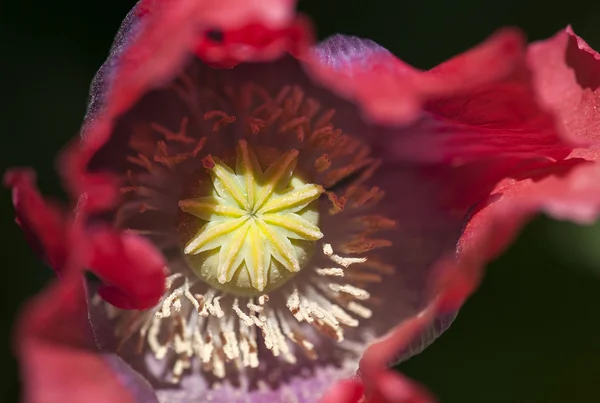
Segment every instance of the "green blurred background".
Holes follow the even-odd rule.
[[[425,352],[402,365],[401,369],[430,388],[445,403],[567,402],[600,402],[600,323],[600,226],[584,228],[540,218],[528,227],[505,255],[492,264],[481,288],[469,301],[451,329]],[[104,59],[121,20],[134,3],[130,0],[99,1],[64,0],[51,2],[4,2],[0,8],[2,119],[1,171],[13,165],[33,166],[38,172],[41,189],[60,198],[59,184],[53,169],[55,154],[77,131],[84,113],[89,81]],[[600,50],[600,2],[593,0],[566,2],[535,0],[431,0],[421,3],[392,0],[302,0],[299,8],[314,17],[320,38],[336,32],[372,38],[406,61],[421,68],[428,68],[479,42],[500,26],[513,25],[523,28],[531,40],[544,39],[569,24],[595,48]],[[19,386],[15,362],[10,353],[10,341],[13,322],[21,304],[52,278],[52,272],[34,258],[14,222],[9,192],[3,191],[0,196],[3,274],[0,308],[1,312],[0,398],[2,402],[18,401]]]

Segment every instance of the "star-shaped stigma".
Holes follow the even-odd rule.
[[[211,270],[220,284],[229,283],[239,270],[246,270],[250,284],[255,290],[263,291],[270,281],[269,277],[276,260],[290,273],[300,272],[301,264],[298,253],[304,249],[293,246],[293,240],[314,241],[324,237],[317,225],[318,217],[314,205],[310,206],[325,190],[319,185],[305,183],[294,173],[298,156],[298,150],[286,151],[263,171],[254,151],[245,140],[240,140],[237,147],[235,171],[218,158],[209,156],[205,162],[212,180],[213,192],[211,196],[186,199],[179,202],[181,210],[207,222],[185,245],[184,254],[195,255],[218,248],[218,263]]]

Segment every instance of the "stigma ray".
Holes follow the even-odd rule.
[[[275,261],[282,265],[290,273],[300,272],[301,265],[299,253],[305,254],[305,250],[298,251],[292,244],[290,238],[314,242],[323,236],[316,224],[317,215],[299,212],[319,197],[323,190],[320,185],[306,184],[293,176],[299,151],[293,150],[284,153],[264,170],[255,152],[246,140],[239,140],[237,148],[235,170],[214,156],[208,167],[215,194],[199,198],[180,200],[179,205],[184,212],[206,222],[186,244],[184,254],[193,255],[219,248],[218,258],[207,274],[201,276],[215,277],[220,284],[226,285],[226,290],[235,293],[237,288],[245,288],[239,284],[230,284],[233,278],[239,270],[248,277],[251,288],[260,292],[273,283],[272,279],[277,269]]]

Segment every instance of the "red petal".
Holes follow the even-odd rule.
[[[372,386],[373,390],[366,397],[363,393],[364,385],[357,379],[340,381],[333,386],[320,401],[320,403],[435,403],[436,399],[427,392],[424,388],[403,376],[403,375],[392,370],[387,370],[380,373]]]
[[[447,62],[428,72],[423,72],[412,69],[388,52],[372,52],[363,58],[351,58],[343,65],[332,65],[317,58],[308,65],[309,72],[316,78],[343,96],[357,102],[368,117],[380,123],[389,124],[400,124],[412,121],[420,116],[422,104],[428,100],[466,92],[483,84],[500,79],[511,73],[523,57],[523,41],[519,32],[512,30],[506,30],[500,32],[481,45]]]
[[[434,403],[437,401],[426,389],[412,381],[402,375],[390,370],[379,374],[375,383],[376,388],[372,395],[367,398],[367,402],[372,403]]]
[[[592,162],[571,166],[556,165],[554,174],[541,179],[529,179],[520,181],[506,180],[498,185],[491,202],[477,212],[467,225],[460,240],[459,248],[463,257],[478,260],[488,260],[501,253],[515,236],[519,229],[532,217],[541,211],[555,218],[572,221],[583,224],[590,224],[600,217],[600,166]]]
[[[575,34],[570,27],[547,40],[535,43],[528,48],[527,59],[529,66],[533,70],[539,96],[543,104],[557,115],[563,131],[563,136],[573,142],[583,143],[591,141],[597,143],[600,139],[600,122],[598,111],[600,104],[600,54],[590,48],[588,44]],[[599,150],[597,146],[591,151],[574,153],[574,155],[591,159],[597,159]]]
[[[16,220],[24,232],[27,240],[34,251],[55,270],[60,274],[66,262],[68,237],[66,217],[59,207],[43,199],[36,188],[35,181],[35,173],[28,169],[15,169],[7,172],[4,177],[4,184],[12,189],[13,204],[16,212]]]
[[[272,27],[266,26],[262,23],[252,22],[235,29],[225,31],[219,30],[208,30],[201,36],[196,45],[195,52],[203,61],[212,66],[230,68],[244,61],[257,61],[274,59],[282,55],[282,50],[295,54],[301,54],[305,52],[313,41],[312,34],[312,27],[307,19],[297,17],[294,21],[282,27]]]
[[[226,29],[245,25],[248,21],[257,20],[263,21],[264,25],[272,27],[279,25],[293,19],[296,0],[199,0],[191,3],[197,3],[200,14],[194,17],[208,26],[219,27]],[[185,0],[141,0],[136,7],[136,14],[140,17],[147,18],[164,12],[166,8],[184,7]]]
[[[400,374],[388,369],[389,362],[394,358],[394,354],[407,348],[413,340],[419,336],[433,321],[440,308],[438,302],[434,302],[429,307],[418,315],[402,323],[383,339],[367,348],[360,363],[360,376],[366,390],[365,394],[368,403],[432,403],[436,400],[422,387]]]
[[[100,288],[101,293],[110,302],[119,307],[131,309],[144,309],[154,306],[164,293],[165,265],[163,257],[149,242],[138,236],[97,229],[91,232],[79,226],[72,227],[70,222],[60,208],[44,200],[35,187],[35,174],[28,170],[11,170],[5,176],[5,184],[13,188],[13,199],[19,224],[22,228],[32,248],[60,274],[65,274],[67,258],[71,258],[69,270],[89,269],[108,284]],[[73,237],[73,231],[80,231]]]
[[[164,258],[149,241],[136,235],[104,229],[92,231],[90,235],[90,253],[89,262],[90,268],[106,285],[99,287],[99,293],[105,300],[122,309],[146,309],[156,305],[163,294],[165,285]]]
[[[393,126],[381,130],[373,136],[377,150],[386,160],[395,161],[440,162],[457,166],[481,160],[492,173],[485,175],[488,187],[503,177],[514,173],[515,165],[523,165],[521,160],[538,159],[564,159],[572,150],[572,146],[565,144],[552,114],[546,111],[539,102],[531,72],[527,69],[524,50],[520,33],[504,29],[479,46],[427,72],[420,72],[403,63],[386,50],[373,42],[350,37],[334,36],[318,46],[315,51],[317,62],[309,68],[312,73],[341,94],[358,102],[369,117],[379,123],[413,123],[403,127]]]
[[[542,158],[563,159],[570,153],[573,147],[566,144],[561,137],[555,121],[555,117],[549,113],[539,104],[530,73],[522,64],[514,72],[499,80],[483,84],[465,94],[452,95],[428,103],[426,108],[441,127],[428,144],[429,150],[435,152],[437,142],[440,161],[463,164],[468,161],[507,157],[513,159]]]
[[[20,360],[23,383],[24,402],[33,403],[78,403],[82,402],[97,403],[127,403],[137,401],[133,393],[139,396],[151,396],[148,385],[132,373],[122,373],[120,380],[109,366],[107,361],[95,351],[94,341],[87,319],[87,307],[81,275],[75,273],[56,283],[26,306],[18,323],[15,341],[17,354]],[[126,382],[130,390],[126,389],[121,381]]]
[[[556,162],[548,158],[524,159],[513,156],[504,156],[500,155],[495,158],[486,159],[453,168],[449,168],[445,166],[436,166],[426,170],[428,180],[432,177],[440,180],[440,197],[446,209],[467,209],[487,201],[499,182],[507,177],[516,180],[523,180],[528,178],[538,180],[550,175],[562,173],[577,165],[587,161],[577,158],[572,158]]]

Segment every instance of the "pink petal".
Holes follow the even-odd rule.
[[[35,252],[55,270],[60,273],[65,265],[67,254],[67,225],[64,212],[56,205],[43,199],[36,188],[35,181],[35,173],[28,169],[14,169],[8,171],[4,176],[4,184],[12,189],[12,197],[16,215],[16,220],[23,231],[29,244]]]
[[[7,172],[4,179],[6,185],[12,188],[14,205],[16,210],[17,220],[32,248],[60,275],[67,275],[67,272],[88,269],[107,283],[101,290],[109,301],[120,307],[143,309],[156,305],[164,291],[165,265],[163,257],[149,241],[132,234],[119,234],[109,230],[98,228],[90,230],[65,213],[57,206],[43,199],[35,186],[35,175],[31,170],[17,170]],[[84,220],[80,213],[79,222]]]
[[[163,257],[149,241],[137,235],[122,233],[106,229],[90,231],[90,255],[89,265],[91,270],[106,283],[100,288],[98,293],[107,301],[120,308],[127,309],[146,309],[156,305],[164,292],[165,276],[164,268],[166,264]]]
[[[359,379],[351,379],[349,380],[345,380],[338,382],[330,388],[327,392],[318,403],[358,403],[364,395],[364,387]]]
[[[366,402],[371,403],[433,403],[437,400],[424,388],[400,374],[387,368],[393,356],[389,353],[405,350],[432,322],[435,318],[436,313],[440,308],[439,302],[434,302],[427,309],[416,316],[405,321],[384,338],[368,347],[364,354],[360,364],[359,374],[365,388]]]
[[[594,163],[578,164],[565,170],[558,164],[555,174],[543,178],[529,179],[520,181],[506,180],[500,183],[494,193],[495,197],[490,203],[476,212],[463,232],[459,246],[462,256],[479,256],[483,259],[491,259],[503,251],[523,225],[537,213],[542,212],[558,219],[573,221],[582,224],[593,223],[600,216],[600,166]]]
[[[435,403],[437,400],[423,387],[419,385],[400,374],[396,373],[392,370],[388,370],[379,374],[375,382],[376,388],[371,397],[366,398],[368,403]]]
[[[576,143],[582,144],[592,142],[597,143],[600,139],[600,122],[598,111],[600,104],[600,54],[589,47],[587,43],[579,37],[569,27],[547,40],[534,43],[528,48],[527,59],[528,64],[533,71],[537,90],[542,103],[558,117],[564,138]],[[597,160],[599,148],[595,147],[590,151],[580,150],[573,155]]]
[[[422,72],[411,68],[387,51],[375,51],[363,52],[363,58],[351,57],[344,64],[328,62],[328,58],[323,56],[324,50],[317,54],[318,58],[307,66],[309,73],[342,96],[359,104],[367,117],[372,120],[386,124],[400,124],[410,122],[419,117],[422,105],[428,100],[458,93],[465,93],[483,84],[495,81],[510,74],[523,57],[523,40],[519,32],[512,30],[506,30],[500,32],[481,45],[447,62],[428,72]]]
[[[132,403],[143,397],[144,402],[154,402],[153,393],[147,383],[123,365],[118,366],[119,372],[115,371],[116,366],[110,366],[108,360],[96,351],[87,317],[87,306],[82,282],[83,278],[78,274],[74,273],[53,285],[27,305],[20,316],[15,339],[16,353],[20,359],[23,384],[24,401],[28,403],[79,403],[83,402],[96,403]]]

